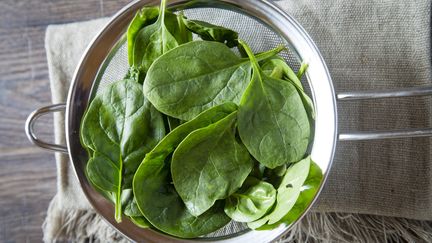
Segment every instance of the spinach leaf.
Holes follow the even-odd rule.
[[[223,211],[223,202],[218,202],[209,210],[203,214],[197,217],[193,216],[187,209],[175,189],[172,183],[170,169],[170,156],[185,137],[195,130],[212,124],[224,118],[236,110],[237,106],[232,103],[227,103],[212,108],[204,112],[194,119],[181,125],[168,134],[145,158],[138,169],[135,175],[133,185],[133,189],[137,204],[140,210],[149,222],[156,228],[166,233],[180,237],[191,238],[210,233],[227,224],[230,220]]]
[[[133,199],[129,202],[128,203],[124,210],[124,214],[127,216],[132,217],[138,217],[143,216],[141,212],[140,212],[136,202],[136,200],[135,198],[131,198]]]
[[[270,168],[274,168],[282,165],[288,162],[295,162],[301,159],[305,154],[308,147],[310,134],[310,127],[309,120],[301,99],[296,89],[291,83],[269,77],[262,72],[250,48],[242,42],[241,43],[251,58],[253,70],[252,78],[249,85],[244,93],[240,102],[238,114],[238,128],[241,139],[252,155],[261,163]]]
[[[130,200],[124,210],[124,214],[129,217],[132,222],[136,225],[142,228],[148,228],[152,226],[142,214],[139,210],[139,209],[136,203],[136,199],[134,198],[131,199],[133,200]]]
[[[130,217],[130,220],[136,225],[141,228],[150,228],[151,226],[151,225],[147,220],[145,217],[141,216],[139,217]]]
[[[265,224],[273,224],[277,222],[283,218],[292,208],[296,202],[300,194],[302,186],[308,176],[311,162],[310,156],[290,166],[287,170],[282,181],[277,190],[277,194],[275,207],[273,208],[271,212],[260,219],[256,221],[248,223],[248,227],[255,229]]]
[[[124,78],[125,79],[129,80],[142,84],[144,80],[145,76],[145,74],[140,71],[137,67],[133,66],[130,66]]]
[[[136,13],[135,17],[134,17],[129,25],[127,32],[128,57],[129,65],[133,65],[133,58],[135,39],[139,31],[146,26],[147,26],[154,23],[159,15],[159,8],[157,7],[144,7]]]
[[[286,70],[285,69],[287,65],[289,67],[285,62],[282,57],[278,56],[274,56],[259,63],[262,71],[265,74],[274,78],[283,79],[286,74]]]
[[[155,61],[149,70],[144,83],[144,92],[146,96],[158,110],[170,116],[187,121],[192,119],[205,110],[211,107],[227,102],[231,102],[238,103],[244,90],[250,81],[251,71],[250,61],[247,59],[240,58],[225,45],[217,42],[203,41],[194,41],[180,46],[166,53]],[[258,59],[266,59],[276,54],[284,48],[280,47],[257,56]]]
[[[253,166],[252,160],[246,148],[236,140],[235,136],[237,112],[236,111],[216,123],[197,130],[188,135],[180,144],[175,151],[172,158],[171,171],[173,182],[176,190],[192,215],[199,216],[213,206],[217,199],[225,199],[239,189],[251,171]]]
[[[278,56],[274,56],[270,58],[261,62],[261,66],[262,72],[268,76],[272,77],[276,79],[285,79],[291,81],[295,86],[301,90],[303,90],[303,87],[300,81],[295,73],[282,57]]]
[[[311,126],[315,117],[315,111],[313,103],[311,99],[305,92],[301,82],[302,77],[306,71],[308,66],[307,64],[302,64],[300,69],[297,74],[292,70],[290,66],[286,63],[284,59],[278,56],[271,57],[272,58],[265,60],[261,66],[263,73],[273,78],[278,79],[290,81],[292,85],[294,85],[299,93],[310,120]]]
[[[160,13],[155,23],[141,29],[136,36],[133,51],[133,66],[137,67],[141,72],[146,73],[148,69],[154,61],[156,59],[164,53],[174,48],[183,43],[190,41],[192,37],[190,32],[185,30],[183,21],[179,21],[178,16],[167,11],[166,10],[166,0],[161,0]]]
[[[284,60],[284,59],[278,56],[276,56],[262,62],[264,63],[261,66],[264,73],[272,77],[277,79],[286,80],[292,83],[296,88],[302,100],[304,106],[308,115],[310,127],[310,141],[312,141],[315,127],[314,126],[315,114],[315,110],[312,99],[306,94],[300,80],[303,76],[307,69],[308,65],[304,63],[301,66],[296,76],[294,72]]]
[[[83,145],[89,152],[90,158],[87,164],[87,174],[89,179],[96,187],[113,195],[115,199],[115,206],[116,210],[115,217],[118,222],[121,222],[122,206],[121,199],[123,190],[132,187],[132,181],[134,173],[147,152],[148,152],[165,136],[165,131],[162,116],[151,104],[144,96],[141,91],[141,85],[135,82],[128,80],[123,80],[115,83],[103,91],[103,93],[95,97],[85,114],[81,127],[81,140]]]
[[[276,191],[273,186],[269,183],[256,179],[252,177],[248,177],[240,190],[232,195],[226,199],[225,208],[225,213],[232,219],[239,222],[251,222],[256,220],[262,217],[273,205],[276,199]]]
[[[187,17],[184,16],[184,14],[182,10],[180,13],[176,15],[177,28],[171,28],[174,30],[173,33],[177,40],[179,40],[179,44],[190,42],[193,40],[192,36],[192,32],[188,29],[183,19]]]
[[[238,45],[238,33],[230,29],[224,27],[211,24],[203,21],[195,20],[189,20],[183,16],[183,21],[186,27],[192,32],[196,34],[201,37],[201,39],[208,41],[215,41],[220,42],[225,44],[230,48],[234,47]]]
[[[310,170],[307,178],[301,189],[301,192],[295,204],[292,208],[281,220],[274,224],[268,225],[264,225],[256,230],[269,230],[274,229],[278,227],[282,224],[289,225],[296,221],[305,211],[307,209],[314,198],[318,190],[322,180],[323,176],[322,172],[319,166],[311,160]]]

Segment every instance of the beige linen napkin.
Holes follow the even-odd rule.
[[[300,242],[381,242],[389,240],[415,242],[432,242],[432,223],[419,220],[432,220],[432,140],[428,138],[415,139],[400,139],[392,141],[354,142],[340,143],[329,179],[319,200],[311,213],[284,237],[286,242],[294,239]],[[277,2],[301,23],[318,45],[329,67],[337,91],[378,89],[415,86],[432,84],[430,49],[430,14],[431,4],[429,0],[415,1],[366,0],[360,1],[285,0]],[[94,212],[83,194],[66,156],[57,154],[58,182],[58,192],[49,207],[44,227],[44,241],[92,241],[101,242],[124,241],[122,237],[109,226]],[[342,130],[361,130],[432,126],[432,97],[421,97],[344,103],[340,104],[340,126]],[[101,19],[92,21],[63,25],[49,26],[46,33],[46,43],[53,103],[65,102],[70,80],[80,58],[89,42],[108,20]],[[64,118],[62,114],[55,114],[55,133],[57,143],[64,143]]]

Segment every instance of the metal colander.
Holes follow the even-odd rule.
[[[115,15],[88,47],[73,78],[66,107],[66,121],[67,149],[57,145],[51,145],[41,142],[34,136],[31,123],[42,113],[61,110],[65,106],[53,106],[47,109],[38,111],[30,116],[28,124],[28,133],[31,140],[38,145],[46,148],[69,153],[72,164],[86,196],[96,211],[108,221],[111,225],[128,238],[135,241],[158,242],[214,241],[265,242],[271,241],[279,237],[291,227],[283,225],[276,229],[269,231],[251,231],[244,224],[232,222],[216,232],[199,238],[186,240],[173,237],[152,229],[141,229],[125,218],[119,225],[114,219],[114,208],[112,204],[92,188],[85,175],[85,167],[88,159],[87,154],[80,144],[79,131],[81,120],[86,109],[92,98],[110,84],[124,78],[129,67],[128,63],[126,39],[125,35],[128,25],[138,10],[144,6],[157,6],[161,2],[157,0],[143,0],[131,3]],[[185,16],[191,19],[200,20],[230,28],[238,32],[240,38],[248,43],[254,52],[263,52],[274,48],[282,44],[289,48],[280,54],[294,70],[298,69],[303,61],[309,63],[309,69],[304,80],[304,86],[316,102],[321,100],[316,107],[316,122],[312,154],[312,158],[321,168],[326,178],[333,156],[337,131],[335,97],[330,77],[323,61],[315,45],[303,29],[289,16],[269,1],[247,0],[170,0],[167,7],[173,11],[184,11]]]
[[[181,10],[188,19],[200,20],[232,29],[239,33],[239,38],[247,42],[255,53],[267,51],[281,45],[285,45],[290,44],[268,26],[256,18],[246,15],[231,5],[226,5],[222,6],[216,3],[205,3],[201,2],[196,6],[197,1],[193,1],[185,6],[180,3],[176,3],[176,5],[169,5],[173,11]],[[117,42],[103,62],[95,80],[91,94],[92,98],[110,84],[116,81],[123,79],[129,67],[126,38],[123,35]],[[201,237],[201,240],[213,240],[224,239],[227,237],[239,236],[250,231],[245,224],[234,222],[231,223],[214,233]],[[301,64],[300,58],[288,49],[280,54],[294,70],[298,69]],[[308,87],[307,82],[304,87]],[[125,32],[126,28],[122,30]],[[198,37],[194,36],[194,39]]]
[[[295,71],[300,67],[302,61],[289,41],[285,39],[268,25],[258,16],[245,12],[240,1],[168,1],[168,8],[174,11],[183,11],[186,17],[190,19],[200,20],[232,29],[239,33],[239,38],[247,42],[255,53],[262,52],[272,49],[280,45],[284,45],[289,48],[280,54]],[[127,46],[125,34],[127,30],[127,25],[123,25],[122,29],[119,28],[120,33],[114,33],[119,36],[118,40],[113,41],[114,44],[101,64],[93,83],[89,98],[85,103],[90,102],[92,98],[110,84],[124,78],[129,67],[127,53]],[[286,230],[286,227],[280,227],[279,229],[268,232],[251,232],[246,225],[241,223],[232,222],[216,232],[199,238],[199,240],[210,241],[231,239],[261,241],[272,240]],[[118,224],[113,224],[119,231],[134,240],[156,240],[152,237],[148,237],[151,230],[141,230],[139,235],[134,234],[129,230],[119,229]],[[137,9],[141,6],[157,5],[160,1],[142,1],[128,7]],[[128,18],[132,18],[136,11],[128,11]],[[111,222],[113,213],[105,217]],[[102,205],[93,203],[96,209],[101,208]],[[304,81],[304,86],[308,90],[309,84]],[[254,2],[258,5],[258,1],[249,1],[249,6]],[[165,240],[169,239],[174,240],[171,236],[166,236]],[[162,236],[162,233],[156,232],[151,233],[156,234]],[[270,6],[272,6],[268,3],[264,3]]]

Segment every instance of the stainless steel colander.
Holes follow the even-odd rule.
[[[81,119],[87,106],[95,94],[111,83],[123,78],[128,68],[125,34],[128,24],[139,9],[144,6],[159,5],[159,0],[144,0],[133,2],[116,14],[89,46],[76,71],[71,85],[67,103],[45,107],[37,110],[30,115],[26,124],[26,131],[29,138],[33,143],[43,148],[69,154],[74,169],[85,194],[97,212],[101,215],[114,227],[125,236],[134,241],[157,242],[220,241],[257,242],[267,242],[278,238],[293,225],[283,226],[270,231],[251,231],[240,224],[232,223],[217,232],[200,238],[187,240],[175,238],[151,229],[141,229],[126,219],[120,225],[114,221],[114,206],[92,188],[84,173],[88,157],[80,143],[79,130]],[[203,20],[239,31],[240,38],[246,41],[255,52],[265,51],[280,44],[286,45],[290,50],[281,54],[294,69],[298,68],[303,61],[309,65],[304,84],[314,101],[316,112],[315,133],[311,152],[312,158],[321,168],[324,174],[321,189],[326,179],[332,163],[337,140],[354,140],[430,136],[432,135],[432,129],[424,129],[367,133],[338,134],[337,117],[337,100],[344,100],[426,95],[432,94],[432,87],[423,87],[405,90],[335,94],[331,78],[319,51],[309,36],[295,20],[269,1],[247,0],[171,0],[168,7],[174,11],[183,10],[188,18]],[[34,123],[39,116],[46,113],[65,110],[66,109],[65,129],[67,137],[67,147],[46,143],[37,138],[33,130]],[[308,211],[312,203],[298,220]]]

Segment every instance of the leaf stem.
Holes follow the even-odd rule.
[[[274,56],[281,52],[281,51],[286,50],[286,47],[282,45],[281,45],[277,47],[276,48],[269,51],[268,51],[261,53],[256,54],[255,58],[256,58],[258,62],[265,60]]]
[[[164,21],[165,15],[166,4],[166,0],[161,0],[160,9],[160,15],[161,21]]]
[[[120,157],[120,165],[119,172],[120,170],[119,177],[119,182],[116,195],[115,212],[115,218],[116,222],[120,223],[122,220],[122,208],[121,197],[122,187],[121,187],[123,168],[123,162],[121,156]]]
[[[297,74],[298,79],[301,80],[303,76],[307,70],[309,66],[307,63],[302,63],[300,68]]]
[[[246,53],[248,56],[253,66],[257,69],[259,69],[259,67],[257,59],[256,59],[254,54],[251,49],[243,40],[240,39],[238,40],[239,42],[242,46],[246,52]]]

